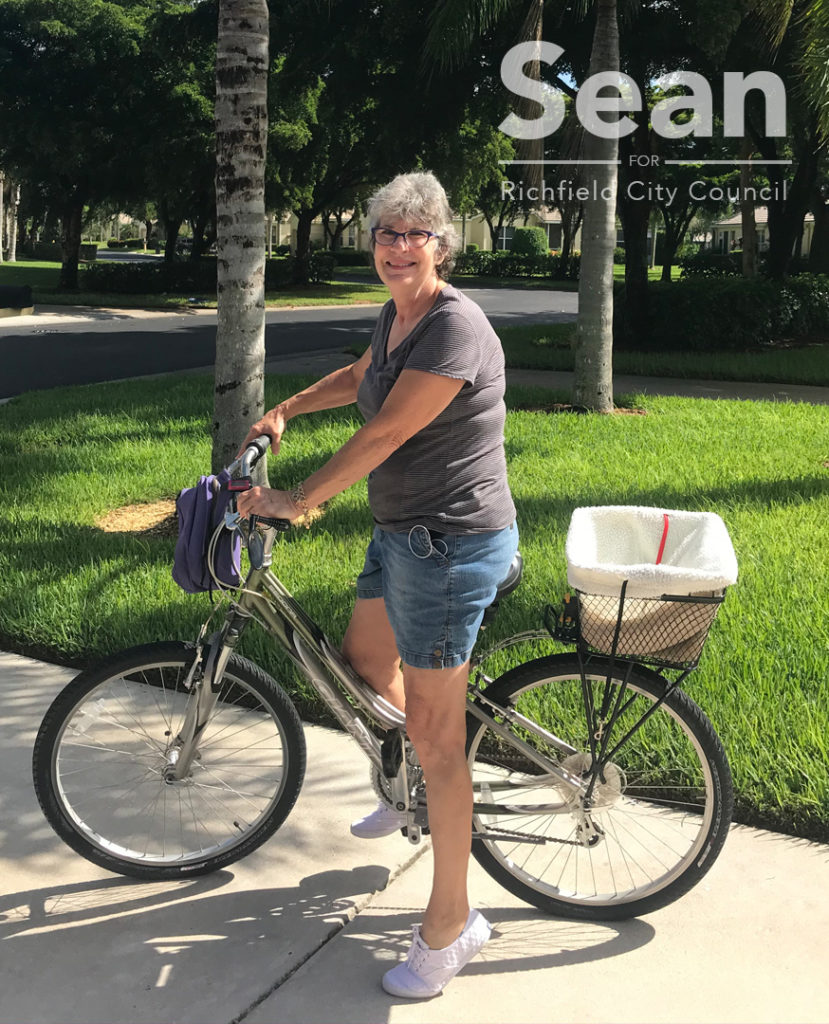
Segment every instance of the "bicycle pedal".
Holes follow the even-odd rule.
[[[409,833],[409,827],[404,825],[401,829],[401,833],[404,837],[408,838],[410,843],[414,845],[419,843],[422,837],[430,835],[430,830],[428,826],[422,828],[416,825],[412,829],[412,834]]]

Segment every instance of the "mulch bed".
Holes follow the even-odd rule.
[[[127,506],[112,510],[96,521],[96,526],[104,532],[113,533],[135,534],[146,537],[176,537],[178,530],[178,524],[174,498],[149,503]]]

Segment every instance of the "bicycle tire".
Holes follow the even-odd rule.
[[[476,800],[493,808],[494,789],[509,789],[509,802],[520,814],[475,813],[474,829],[499,828],[535,838],[537,843],[519,842],[510,837],[475,839],[472,852],[481,866],[506,889],[532,905],[562,917],[589,920],[617,920],[649,913],[674,901],[696,885],[715,861],[727,836],[734,802],[731,775],[725,752],[707,716],[684,692],[676,688],[612,759],[595,793],[596,805],[589,815],[600,830],[596,846],[587,846],[578,828],[585,820],[572,805],[565,812],[549,813],[551,796],[561,807],[564,790],[518,749],[511,746],[473,715],[468,717],[467,752]],[[570,744],[570,752],[558,750],[519,725],[510,726],[513,732],[575,775],[585,775],[591,764],[579,664],[575,655],[556,655],[528,662],[508,672],[487,687],[483,694],[505,708],[512,707]],[[628,723],[666,694],[665,678],[638,664],[627,678],[633,702],[619,723]],[[587,666],[588,685],[595,696],[602,692],[610,669],[609,659],[591,657]],[[627,666],[617,663],[610,677],[614,695]]]
[[[296,801],[304,776],[306,753],[301,721],[285,691],[255,664],[233,653],[220,680],[219,696],[187,777],[179,782],[166,782],[162,773],[167,750],[178,731],[190,693],[183,684],[195,656],[194,644],[162,642],[123,650],[79,674],[57,696],[44,717],[35,742],[33,757],[34,786],[43,812],[56,833],[76,852],[109,871],[146,880],[164,880],[204,874],[231,864],[255,850],[279,828]]]

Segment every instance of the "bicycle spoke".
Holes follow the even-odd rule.
[[[171,864],[213,856],[225,849],[232,849],[272,812],[285,783],[288,769],[283,731],[279,718],[250,686],[239,679],[226,677],[211,722],[189,768],[185,764],[182,778],[168,781],[164,776],[169,752],[199,691],[184,691],[182,684],[188,670],[184,665],[158,665],[132,669],[105,681],[75,705],[67,724],[62,727],[53,762],[60,799],[78,832],[92,844],[122,860]]]
[[[621,907],[670,887],[685,871],[700,872],[696,863],[713,821],[711,771],[693,730],[674,706],[688,699],[677,690],[666,698],[663,691],[652,692],[631,672],[622,701],[618,701],[619,681],[602,673],[590,678],[585,692],[577,666],[575,672],[552,677],[526,672],[527,684],[498,692],[498,682],[492,688],[494,702],[515,708],[517,715],[507,726],[521,742],[535,747],[567,774],[583,778],[583,797],[552,775],[522,774],[528,759],[520,744],[512,749],[504,733],[492,736],[485,723],[472,723],[470,757],[476,801],[493,811],[475,811],[484,838],[472,848],[481,863],[518,892],[538,895],[538,906],[586,908]],[[556,733],[575,752],[554,751],[544,743],[540,730]],[[587,741],[585,694],[595,713],[596,744]],[[592,753],[615,749],[614,756],[596,770]],[[543,845],[519,842],[510,832],[545,840]],[[555,656],[533,664],[564,664],[568,658]],[[602,714],[602,709],[616,710],[610,726]],[[538,723],[539,731],[521,727],[527,719]]]

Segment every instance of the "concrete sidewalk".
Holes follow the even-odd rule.
[[[51,831],[37,806],[30,780],[31,746],[43,712],[74,671],[0,653],[4,714],[0,723],[0,950],[0,1024],[292,1024],[345,1024],[349,1022],[454,1022],[464,1024],[551,1022],[826,1022],[829,980],[825,967],[825,937],[829,932],[829,847],[735,826],[721,858],[702,882],[679,902],[644,918],[615,924],[566,922],[542,914],[507,894],[473,863],[470,891],[496,928],[494,938],[439,999],[410,1003],[384,995],[379,976],[402,955],[427,893],[431,858],[428,848],[411,848],[400,836],[369,842],[352,839],[347,824],[372,802],[366,762],[343,733],[308,726],[309,768],[301,797],[284,826],[260,851],[216,875],[174,883],[142,883],[106,874],[71,852]]]

